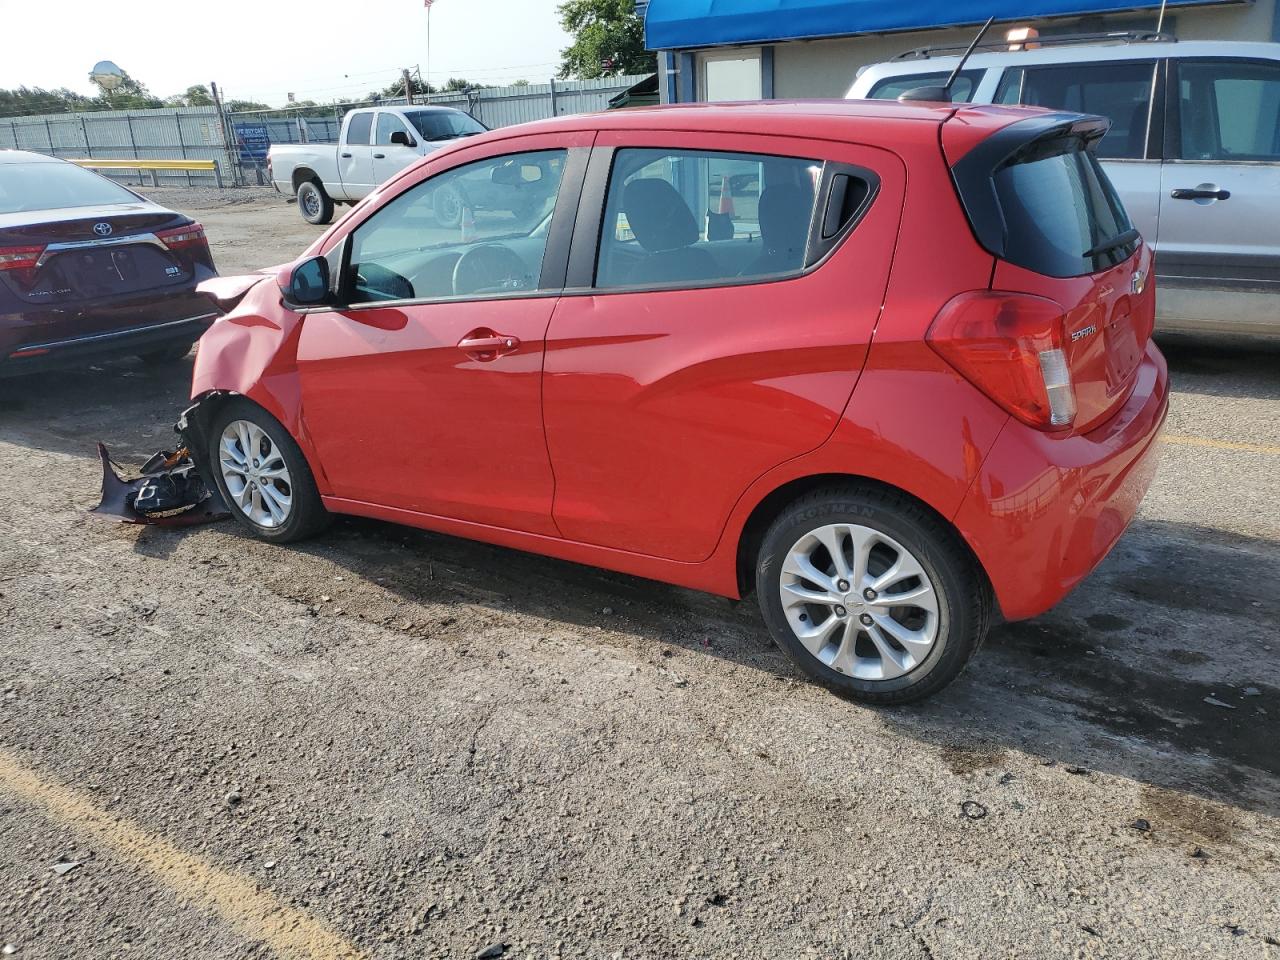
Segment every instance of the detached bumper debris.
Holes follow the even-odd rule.
[[[229,512],[216,489],[210,491],[184,446],[175,452],[162,451],[152,456],[142,467],[137,477],[128,480],[120,476],[105,445],[98,443],[97,448],[103,466],[102,501],[90,513],[128,523],[180,527],[212,522],[229,517]]]

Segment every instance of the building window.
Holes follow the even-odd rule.
[[[758,100],[763,98],[761,52],[759,48],[751,48],[700,54],[698,58],[699,99],[703,101],[733,101]]]

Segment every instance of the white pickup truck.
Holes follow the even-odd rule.
[[[484,132],[487,128],[464,112],[446,107],[395,107],[358,108],[345,114],[338,144],[286,144],[270,146],[267,161],[269,175],[276,190],[296,197],[301,215],[312,224],[327,224],[332,220],[335,203],[354,204],[392,176],[425,155],[456,139]]]

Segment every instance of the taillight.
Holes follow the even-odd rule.
[[[1062,307],[1051,300],[1024,294],[995,291],[974,291],[956,296],[942,308],[925,337],[930,346],[972,384],[1022,422],[1040,429],[1058,429],[1071,425],[1077,409],[1066,350],[1065,319]]]
[[[40,257],[44,250],[44,246],[27,246],[23,247],[0,247],[0,271],[9,270],[34,269]]]
[[[183,226],[155,232],[156,237],[162,241],[168,249],[175,250],[206,243],[205,233],[201,224],[196,222]]]

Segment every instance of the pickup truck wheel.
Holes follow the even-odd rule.
[[[299,185],[297,193],[297,200],[299,209],[302,216],[307,222],[318,225],[328,224],[332,219],[334,211],[334,203],[321,186],[312,181],[307,181]]]
[[[433,210],[438,224],[443,227],[450,228],[458,226],[462,219],[465,201],[458,189],[450,185],[445,185],[436,189],[433,194]]]

